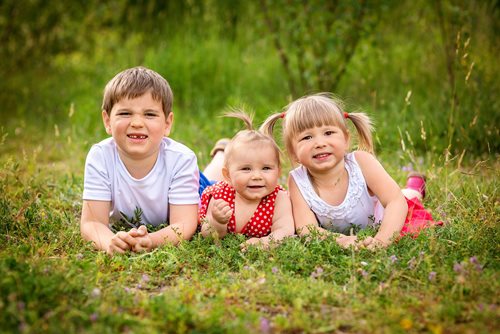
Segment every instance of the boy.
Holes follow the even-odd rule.
[[[110,255],[116,253],[147,251],[166,243],[176,244],[182,239],[190,239],[197,227],[199,175],[196,156],[190,149],[168,137],[173,123],[172,103],[173,95],[168,82],[158,73],[143,67],[134,67],[117,74],[105,87],[102,109],[102,118],[107,133],[112,136],[92,146],[86,160],[84,181],[83,202],[80,228],[83,238],[93,242],[97,249],[106,251]],[[137,208],[142,210],[142,222],[146,224],[159,225],[168,221],[169,226],[149,234],[145,226],[125,232],[114,233],[109,229],[108,224],[121,218],[121,212],[131,218]]]

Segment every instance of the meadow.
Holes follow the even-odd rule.
[[[109,1],[108,7],[92,0],[79,12],[66,11],[65,4],[39,9],[35,0],[24,7],[11,0],[0,5],[1,25],[10,22],[11,35],[19,21],[19,34],[29,28],[21,23],[29,21],[43,33],[55,10],[63,17],[50,32],[74,33],[73,48],[55,49],[49,37],[18,45],[12,40],[1,52],[18,51],[18,57],[2,58],[0,153],[0,333],[495,333],[500,331],[500,265],[499,136],[500,110],[496,97],[498,90],[498,5],[443,0],[441,8],[430,3],[386,2],[364,22],[371,29],[362,35],[337,83],[325,83],[300,67],[329,65],[311,61],[317,49],[307,47],[306,33],[291,36],[309,52],[303,60],[290,49],[290,73],[283,67],[265,16],[259,16],[259,6],[241,3],[235,9],[224,1],[190,1],[185,7],[172,3],[162,12],[161,2],[151,1],[151,6],[140,7],[134,2]],[[327,89],[345,99],[348,110],[364,110],[374,119],[376,149],[379,160],[401,186],[409,170],[425,172],[429,180],[425,206],[445,225],[425,231],[416,238],[405,237],[385,249],[375,251],[342,249],[330,239],[292,237],[270,251],[251,247],[245,254],[238,250],[243,237],[231,235],[221,240],[204,239],[197,235],[177,247],[165,246],[148,253],[107,256],[82,240],[79,229],[84,160],[91,145],[106,137],[100,118],[101,93],[106,81],[124,68],[144,64],[165,76],[173,88],[175,123],[172,136],[195,150],[202,168],[208,161],[210,148],[219,137],[231,137],[242,125],[218,116],[230,107],[240,107],[253,112],[258,123],[299,95]],[[130,31],[123,28],[139,23],[146,10],[160,21],[174,9],[180,13],[161,28],[145,23]],[[28,47],[32,44],[41,50],[38,67],[30,61]],[[283,15],[295,15],[296,3],[283,9]],[[88,24],[86,33],[76,33],[77,24]],[[128,12],[115,22],[113,10]],[[280,2],[260,2],[273,10]],[[373,235],[374,231],[362,231],[361,236]],[[290,165],[286,162],[283,183]],[[350,41],[354,36],[336,36]]]

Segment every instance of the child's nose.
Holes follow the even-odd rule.
[[[261,178],[261,174],[259,170],[255,170],[254,172],[253,170],[252,177],[254,179],[259,179]]]
[[[324,140],[320,137],[318,138],[316,138],[314,144],[315,142],[315,147],[321,147],[325,146]]]
[[[139,116],[133,116],[131,120],[131,126],[134,127],[139,127],[143,125],[142,118]]]

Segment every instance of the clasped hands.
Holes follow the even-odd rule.
[[[110,244],[108,248],[107,253],[111,255],[115,253],[124,253],[129,250],[135,252],[141,252],[150,251],[153,247],[153,243],[146,226],[143,225],[138,228],[132,228],[129,232],[121,231],[116,233],[112,238]]]

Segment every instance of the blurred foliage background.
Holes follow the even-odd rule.
[[[206,154],[214,141],[222,136],[231,136],[239,125],[217,118],[228,106],[244,107],[254,112],[259,123],[270,113],[278,111],[293,99],[313,92],[332,91],[347,102],[349,111],[362,109],[375,119],[377,151],[405,150],[409,146],[419,154],[427,152],[471,155],[475,157],[498,155],[500,144],[499,135],[500,113],[497,97],[499,90],[499,1],[434,0],[420,1],[369,0],[309,1],[285,0],[236,1],[224,0],[151,1],[141,0],[87,0],[83,1],[3,0],[0,4],[0,113],[2,125],[3,150],[15,150],[21,142],[46,140],[52,137],[67,136],[69,141],[95,142],[105,136],[100,119],[100,108],[103,86],[118,72],[128,67],[143,65],[158,71],[170,82],[175,94],[174,110],[176,119],[173,137]]]

